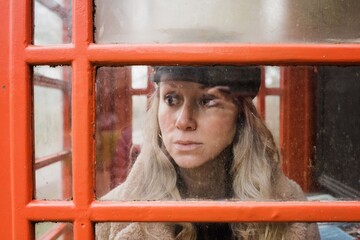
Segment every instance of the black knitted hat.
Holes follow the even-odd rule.
[[[261,72],[260,67],[246,66],[155,66],[152,78],[154,82],[158,83],[164,80],[164,75],[168,79],[180,81],[189,81],[199,83],[208,86],[228,86],[231,92],[238,96],[249,96],[253,98],[256,96],[259,90],[261,80]]]

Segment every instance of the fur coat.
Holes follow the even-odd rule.
[[[140,223],[136,222],[132,223],[112,222],[96,223],[96,239],[101,240],[108,240],[106,239],[116,240],[175,240],[175,228],[173,224],[161,223]],[[304,200],[306,199],[299,185],[285,176],[280,170],[277,174],[275,185],[275,195],[278,199],[283,201],[300,200]],[[285,234],[285,240],[320,240],[318,228],[316,223],[290,223]],[[139,184],[139,172],[142,167],[140,162],[137,162],[134,166],[126,182],[114,189],[102,198],[102,200],[117,200],[124,199],[124,195],[137,184]],[[147,224],[146,232],[144,228],[144,224]]]

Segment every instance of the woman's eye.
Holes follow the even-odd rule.
[[[179,103],[179,99],[176,95],[172,94],[167,94],[169,95],[165,95],[164,100],[167,105],[171,106],[175,105]]]
[[[209,107],[215,106],[217,104],[216,99],[215,97],[210,96],[207,96],[203,97],[200,101],[200,105],[204,106]]]

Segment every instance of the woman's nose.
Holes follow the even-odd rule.
[[[191,131],[196,130],[197,126],[197,123],[194,115],[194,111],[195,111],[191,105],[185,104],[184,104],[180,110],[176,120],[176,126],[179,130],[186,131]]]

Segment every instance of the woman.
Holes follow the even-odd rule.
[[[281,170],[279,155],[271,134],[260,118],[252,102],[258,91],[260,83],[260,69],[253,67],[219,66],[211,67],[193,67],[163,66],[155,68],[153,79],[157,85],[148,114],[147,128],[145,132],[144,145],[125,183],[116,188],[102,199],[107,200],[164,200],[207,199],[268,200],[305,200],[299,185],[285,177]],[[229,224],[211,223],[179,223],[175,224],[157,223],[99,223],[96,228],[97,239],[292,239],[319,239],[316,224],[298,223],[233,223]]]

